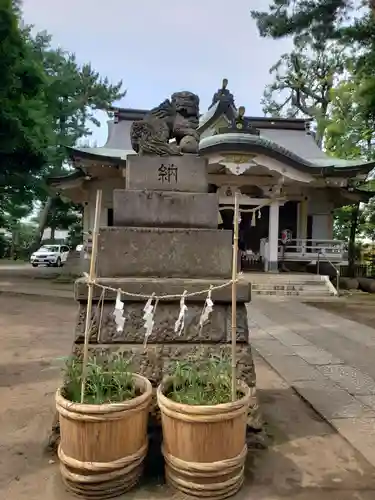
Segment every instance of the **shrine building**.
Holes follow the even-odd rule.
[[[347,257],[347,242],[333,239],[333,210],[339,207],[360,201],[366,202],[374,194],[366,191],[366,181],[375,164],[361,160],[342,160],[327,155],[316,143],[309,119],[254,117],[246,116],[244,108],[236,106],[224,80],[222,88],[217,91],[207,112],[201,115],[198,131],[200,135],[199,155],[207,159],[208,177],[211,191],[218,193],[219,202],[218,223],[221,228],[229,229],[233,227],[234,196],[237,192],[242,212],[240,226],[240,247],[250,269],[276,271],[282,265],[291,270],[304,270],[321,259],[336,265],[345,264]],[[70,147],[68,152],[75,170],[68,175],[49,179],[50,185],[65,197],[84,205],[84,231],[88,232],[93,228],[96,192],[99,187],[102,191],[101,225],[113,226],[113,189],[125,189],[125,175],[128,156],[136,154],[131,145],[130,132],[132,123],[143,118],[149,110],[122,108],[112,108],[114,119],[108,120],[108,139],[104,146],[93,148]],[[245,211],[256,207],[255,212]]]

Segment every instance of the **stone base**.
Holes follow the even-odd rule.
[[[113,198],[114,214],[114,226],[135,227],[158,227],[181,228],[196,228],[217,229],[218,223],[218,194],[196,193],[162,192],[139,190],[114,190]]]
[[[147,343],[159,345],[160,356],[164,347],[169,348],[168,344],[195,343],[204,343],[213,344],[231,342],[231,318],[232,310],[230,304],[216,304],[209,318],[201,329],[199,326],[199,322],[203,307],[201,304],[187,302],[184,331],[179,336],[175,333],[174,328],[180,309],[180,303],[159,302],[155,310],[153,331],[149,338]],[[126,302],[124,309],[125,324],[123,332],[117,332],[114,316],[114,303],[93,304],[90,338],[90,343],[113,344],[144,344],[144,302],[137,302]],[[244,304],[237,304],[237,342],[248,343],[248,331],[247,312]],[[79,313],[75,336],[76,342],[83,342],[87,307],[86,302],[81,302],[79,306]]]
[[[191,293],[198,292],[209,289],[211,285],[215,287],[228,283],[228,279],[224,280],[212,279],[155,278],[146,278],[130,277],[128,278],[98,278],[97,283],[117,290],[119,288],[130,293],[151,296],[153,292],[156,296],[173,295],[180,295],[187,289]],[[236,285],[236,289],[237,303],[246,303],[251,301],[251,286],[249,282],[240,278]],[[215,303],[231,303],[232,297],[232,286],[230,285],[212,291],[212,299]],[[74,291],[76,300],[81,301],[87,300],[88,293],[87,278],[81,278],[75,281]],[[193,299],[189,299],[187,302],[201,303],[203,305],[207,297],[207,293],[195,295]],[[112,301],[116,299],[116,291],[106,291],[104,297],[104,301]],[[121,299],[126,302],[130,301],[134,302],[138,301],[145,302],[144,298],[131,297],[124,295]],[[94,287],[94,300],[98,300],[101,296],[103,290],[99,287]],[[163,302],[170,302],[174,300],[163,299]]]
[[[232,251],[232,232],[228,230],[202,229],[139,228],[117,227],[100,228],[98,247],[97,274],[100,277],[121,277],[128,276],[151,277],[209,278],[227,278],[231,277]]]
[[[195,343],[188,344],[147,344],[146,348],[138,344],[119,345],[111,344],[91,344],[89,348],[90,355],[95,355],[98,359],[107,357],[114,353],[119,353],[126,359],[131,360],[132,369],[148,378],[155,389],[165,376],[171,374],[176,361],[193,361],[206,360],[211,356],[229,357],[231,353],[231,345],[227,344],[207,345]],[[256,377],[250,344],[239,343],[236,350],[238,378],[244,380],[250,387],[255,389]],[[156,404],[156,395],[155,392],[150,413],[150,425],[160,425],[160,413]],[[256,428],[257,423],[254,411],[257,407],[255,396],[248,415],[248,427]],[[83,344],[74,344],[74,354],[80,358],[83,354]]]

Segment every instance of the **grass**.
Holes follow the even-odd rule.
[[[192,405],[216,405],[231,402],[232,399],[231,394],[231,366],[228,359],[218,358],[210,358],[210,359],[199,363],[181,362],[176,362],[172,376],[172,383],[166,392],[166,397],[178,403]],[[238,398],[244,396],[239,392]]]
[[[130,362],[118,355],[116,355],[107,360],[99,362],[95,357],[90,358],[88,364],[86,381],[84,395],[84,403],[89,404],[100,404],[120,402],[135,398],[139,393],[136,388],[133,381],[133,373],[130,367]],[[77,403],[81,403],[82,361],[75,357],[70,357],[66,363],[62,395],[70,401]]]

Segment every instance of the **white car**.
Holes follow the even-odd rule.
[[[44,245],[38,250],[32,254],[30,258],[30,262],[33,267],[37,267],[39,265],[44,265],[58,267],[62,266],[66,261],[68,257],[69,253],[69,247],[65,245]]]

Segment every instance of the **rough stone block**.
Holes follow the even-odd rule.
[[[146,278],[127,277],[123,278],[98,278],[96,283],[118,290],[119,288],[129,293],[138,294],[149,296],[154,293],[158,296],[173,295],[180,295],[186,290],[190,293],[205,292],[194,296],[193,302],[203,304],[207,297],[207,291],[211,285],[215,287],[226,284],[227,286],[212,291],[212,300],[216,303],[231,303],[232,297],[232,287],[229,280],[205,279],[158,278]],[[236,284],[237,303],[248,303],[251,299],[251,286],[249,282],[241,278]],[[80,278],[75,281],[74,293],[75,291],[75,300],[82,301],[87,300],[88,293],[87,278]],[[117,291],[106,290],[104,297],[104,301],[112,301],[116,299]],[[138,301],[144,302],[145,298],[140,298],[123,295],[122,300],[131,302]],[[98,300],[101,296],[103,290],[99,287],[94,287],[94,300]],[[172,301],[177,299],[167,299],[168,302]]]
[[[191,343],[187,344],[147,344],[146,348],[138,344],[130,344],[126,345],[122,344],[91,344],[88,351],[100,358],[101,356],[106,357],[114,353],[120,353],[127,359],[131,360],[132,367],[134,371],[147,377],[155,386],[160,383],[163,377],[171,373],[176,361],[193,361],[206,360],[211,356],[229,357],[231,352],[231,346],[228,344],[204,344]],[[242,379],[251,387],[255,387],[255,372],[252,354],[250,345],[238,344],[236,350],[237,356],[238,378]],[[83,348],[83,344],[75,344],[73,352],[79,356],[82,355]]]
[[[232,231],[201,229],[136,228],[105,227],[100,229],[98,246],[97,275],[101,277],[119,277],[130,276],[165,277],[208,278],[212,277],[221,278],[231,277],[232,243]]]
[[[142,156],[134,155],[127,157],[126,175],[126,188],[129,189],[141,190],[145,189],[149,190],[191,192],[208,192],[208,181],[206,165],[206,160],[195,155],[189,155],[165,157],[155,156]]]
[[[114,216],[114,226],[142,227],[159,227],[182,228],[207,228],[216,229],[218,225],[218,194],[168,192],[132,190],[114,190],[113,198]]]
[[[188,344],[147,344],[146,348],[138,344],[90,344],[89,349],[89,354],[94,355],[98,358],[106,358],[115,353],[122,355],[131,362],[132,369],[148,378],[155,389],[164,377],[173,372],[176,361],[187,361],[198,362],[207,359],[212,356],[218,356],[229,359],[231,352],[231,344],[204,344],[190,343]],[[239,344],[236,349],[237,369],[238,378],[244,380],[250,387],[255,388],[256,377],[251,348],[249,344]],[[259,428],[259,413],[255,393],[248,411],[247,425],[251,428]],[[160,411],[157,406],[155,390],[150,410],[150,420],[151,424],[155,423],[160,425]],[[82,358],[83,352],[83,344],[75,344],[72,353]]]
[[[185,328],[180,336],[174,332],[174,327],[180,311],[180,306],[178,302],[171,303],[159,302],[155,311],[153,332],[148,339],[148,343],[161,343],[165,342],[182,343],[190,342],[203,343],[222,343],[229,342],[231,337],[231,305],[216,304],[209,319],[200,330],[199,321],[202,311],[202,304],[185,302],[188,307],[185,318]],[[113,314],[114,308],[114,303],[93,304],[90,342],[98,342],[106,344],[115,343],[126,343],[143,344],[145,331],[143,318],[144,312],[144,303],[140,302],[128,303],[124,307],[125,324],[123,332],[117,332]],[[248,343],[248,333],[247,314],[245,306],[242,304],[237,306],[237,342]],[[76,342],[83,341],[84,337],[85,322],[87,307],[85,303],[81,303],[79,307],[79,316],[76,328]]]

